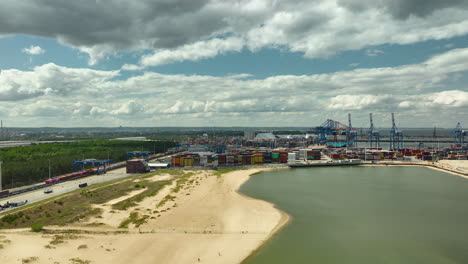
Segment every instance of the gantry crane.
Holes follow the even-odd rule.
[[[348,123],[349,121],[347,132],[347,145],[348,149],[354,147],[352,148],[356,148],[358,139],[357,138],[357,131],[352,126],[351,119],[351,115],[352,114],[348,113]]]
[[[343,136],[343,138],[345,134],[348,130],[348,126],[345,125],[337,121],[330,119],[328,119],[318,127],[313,128],[314,132],[318,134],[318,143],[321,144],[328,144],[332,145],[336,147],[339,145],[343,145],[347,143],[346,142],[342,142],[336,138],[339,136]],[[329,140],[331,139],[327,137],[332,135],[333,140]]]
[[[402,149],[403,147],[403,132],[398,129],[395,123],[394,114],[393,112],[392,114],[392,127],[390,131],[390,150],[392,150],[397,149],[395,148]]]
[[[375,129],[373,122],[372,113],[370,113],[370,127],[368,133],[368,145],[370,149],[371,147],[372,149],[374,140],[375,140],[375,147],[379,148],[380,146],[380,132],[376,130]]]
[[[452,131],[452,133],[454,136],[454,140],[455,144],[464,144],[464,139],[468,134],[468,130],[463,130],[462,126],[461,126],[460,122],[459,122],[456,127],[454,131]]]

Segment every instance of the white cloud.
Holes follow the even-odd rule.
[[[432,104],[442,105],[452,107],[464,107],[467,111],[468,109],[468,92],[464,91],[456,90],[452,90],[450,91],[445,91],[428,95],[427,98]]]
[[[52,122],[55,126],[79,124],[100,125],[127,125],[144,126],[156,124],[160,126],[235,125],[310,125],[311,119],[319,122],[328,118],[345,119],[348,111],[352,111],[358,127],[361,119],[366,126],[368,111],[382,116],[391,112],[400,112],[399,121],[404,126],[430,125],[449,126],[456,120],[467,122],[468,94],[466,85],[455,88],[446,85],[456,75],[468,71],[468,49],[457,49],[433,57],[422,63],[397,67],[361,69],[325,74],[276,76],[263,79],[252,79],[242,75],[220,77],[196,75],[170,75],[148,72],[123,80],[115,78],[120,72],[69,68],[48,64],[37,67],[32,71],[5,70],[0,73],[0,108],[6,119],[11,118],[21,126],[24,121],[31,125],[47,125],[40,122]]]
[[[0,23],[3,27],[1,34],[26,34],[58,39],[61,43],[75,47],[90,55],[89,63],[94,64],[108,55],[121,51],[130,51],[154,49],[154,58],[145,57],[144,61],[152,65],[176,62],[182,60],[198,60],[222,54],[225,52],[241,50],[244,46],[253,51],[265,48],[277,48],[285,51],[300,52],[309,58],[328,57],[345,50],[356,50],[386,44],[409,44],[429,40],[445,39],[468,34],[468,5],[466,1],[458,0],[443,1],[429,0],[422,4],[420,0],[312,0],[281,1],[271,0],[193,0],[89,1],[76,1],[63,3],[59,6],[48,0],[29,1],[3,0],[0,12]],[[238,41],[232,45],[222,46],[212,44],[216,41],[225,42],[232,38]]]
[[[214,57],[221,54],[225,54],[226,52],[233,51],[240,52],[244,44],[242,40],[234,37],[232,37],[225,39],[213,39],[206,41],[201,41],[191,44],[185,45],[179,48],[172,50],[156,50],[153,54],[149,55],[143,56],[140,63],[145,66],[155,66],[165,64],[169,64],[177,62],[189,60],[192,61],[197,61],[203,59]]]
[[[121,107],[115,110],[111,111],[111,114],[116,115],[133,115],[143,110],[142,109],[142,108],[139,103],[138,104],[135,100],[132,100],[125,102]]]
[[[141,70],[144,68],[138,65],[132,64],[124,64],[121,68],[121,70],[126,71],[136,71]]]
[[[384,53],[382,50],[374,49],[369,49],[365,51],[366,56],[373,56],[371,57],[377,56]]]
[[[63,67],[51,63],[36,67],[32,71],[6,70],[0,71],[0,101],[15,101],[38,97],[46,95],[54,95],[67,96],[75,94],[77,91],[86,89],[89,92],[93,92],[100,85],[109,79],[118,75],[117,71],[99,71],[88,69],[76,69]]]
[[[446,91],[410,96],[401,101],[397,106],[404,109],[410,109],[419,108],[424,109],[428,111],[436,111],[440,116],[440,109],[460,109],[462,115],[468,110],[468,92],[459,90],[450,90]]]
[[[349,110],[359,110],[365,108],[369,108],[374,107],[378,104],[381,104],[383,100],[387,99],[390,96],[386,95],[382,95],[378,96],[374,95],[338,95],[330,99],[330,105],[328,105],[328,109]]]
[[[62,116],[68,112],[66,110],[64,113],[64,109],[60,108],[57,104],[50,104],[48,101],[44,100],[39,100],[32,103],[18,108],[19,112],[20,115],[25,116],[37,117],[38,116]]]
[[[28,48],[23,48],[22,51],[24,53],[32,55],[38,55],[46,53],[44,52],[46,51],[39,46],[34,46],[32,45]]]

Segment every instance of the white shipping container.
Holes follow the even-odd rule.
[[[288,153],[288,164],[294,164],[296,160],[296,154],[294,153]]]
[[[295,155],[295,159],[298,160],[299,158],[299,151],[293,151],[293,152]]]
[[[299,159],[302,160],[306,159],[307,157],[307,151],[309,150],[305,149],[300,149],[299,152]]]
[[[208,160],[207,156],[201,156],[200,159],[200,165],[202,166],[206,166],[208,162]]]

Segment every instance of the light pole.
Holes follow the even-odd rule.
[[[2,191],[2,162],[0,159],[0,191]]]

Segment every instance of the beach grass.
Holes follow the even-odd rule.
[[[149,215],[144,215],[140,217],[138,212],[132,212],[127,219],[124,220],[120,223],[119,228],[128,228],[129,224],[134,224],[136,228],[143,224],[147,222],[147,220],[149,217]]]
[[[66,194],[20,208],[0,218],[0,229],[17,228],[30,227],[34,224],[47,225],[57,225],[62,226],[80,221],[99,214],[103,211],[98,208],[94,208],[92,204],[101,204],[125,195],[132,191],[141,189],[141,185],[136,186],[133,181],[140,178],[139,184],[144,184],[146,189],[144,192],[131,198],[125,200],[117,205],[116,208],[127,208],[133,206],[138,202],[149,196],[153,196],[166,185],[171,181],[160,181],[152,182],[142,180],[148,176],[146,174],[132,178],[89,186],[83,189],[76,190]]]
[[[135,206],[140,202],[147,197],[151,197],[156,195],[163,187],[171,183],[171,181],[167,180],[163,180],[165,181],[158,181],[154,182],[146,181],[139,182],[138,185],[144,185],[146,189],[146,190],[141,193],[131,197],[112,205],[112,208],[118,210],[125,210],[131,207]],[[135,188],[140,188],[139,186]]]

